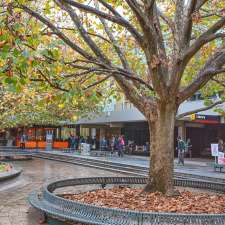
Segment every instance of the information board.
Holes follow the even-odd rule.
[[[46,150],[52,150],[52,149],[53,135],[51,134],[46,134]]]
[[[219,153],[218,148],[218,144],[211,144],[211,155],[215,157],[217,157]]]
[[[225,164],[224,153],[222,152],[218,152],[218,164],[222,165]]]

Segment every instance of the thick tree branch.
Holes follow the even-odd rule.
[[[105,7],[112,13],[114,13],[112,14],[118,17],[122,17],[111,5],[106,2],[104,1],[106,0],[96,0],[99,2]]]
[[[205,3],[209,1],[210,0],[198,0],[195,10],[198,11]]]
[[[189,46],[192,34],[192,28],[193,24],[192,20],[192,16],[196,7],[197,1],[198,0],[190,0],[189,3],[189,4],[186,10],[185,14],[184,23],[183,32],[182,36],[183,36],[182,40],[182,44],[184,48],[187,48]]]
[[[70,6],[66,4],[62,4],[63,0],[55,0],[55,1],[60,8],[65,11],[69,14],[77,29],[80,34],[85,42],[91,49],[96,56],[105,63],[110,64],[110,62],[101,50],[95,43],[88,34],[87,32],[84,28],[78,16],[75,11]]]
[[[128,71],[128,74],[126,72],[124,73],[119,73],[123,76],[130,79],[130,80],[134,81],[135,85],[138,85],[138,83],[143,84],[151,90],[153,90],[153,88],[146,82],[140,78],[134,75],[133,71],[132,73],[129,64],[121,48],[116,40],[113,35],[108,26],[107,21],[106,21],[102,18],[100,18],[100,20],[104,27],[105,31],[108,36],[110,40],[113,44],[113,46],[124,68],[124,69]],[[99,9],[98,3],[95,3],[95,7],[96,7],[98,11]],[[128,75],[129,73],[132,75]]]
[[[125,0],[133,11],[143,31],[143,36],[145,48],[143,49],[145,53],[146,58],[148,67],[148,80],[151,80],[154,88],[157,94],[164,98],[167,94],[167,86],[166,84],[168,76],[167,69],[167,58],[164,43],[162,32],[159,20],[159,16],[157,10],[156,2],[153,0],[146,0],[142,3],[144,3],[144,12],[140,11],[137,4],[136,6],[133,0]]]
[[[104,78],[91,84],[84,88],[84,90],[86,90],[98,85],[101,83],[102,83],[111,77],[111,75],[109,75]]]
[[[172,19],[164,14],[159,8],[157,10],[158,14],[166,24],[167,24],[171,31],[173,35],[174,38],[175,34],[175,25]]]
[[[176,0],[176,4],[175,17],[175,31],[176,29],[175,38],[175,51],[178,55],[182,49],[182,47],[181,43],[182,37],[183,26],[184,12],[184,0]]]
[[[181,119],[186,116],[200,112],[205,111],[211,109],[216,106],[221,104],[225,102],[222,100],[218,100],[220,101],[217,101],[212,104],[208,106],[207,106],[194,110],[183,113],[176,116],[176,119]]]
[[[43,78],[52,88],[60,90],[64,92],[69,92],[69,90],[61,87],[59,85],[52,83],[52,81],[40,70],[38,70],[39,73]]]
[[[140,33],[126,20],[122,17],[117,16],[113,16],[107,13],[105,13],[96,9],[93,7],[82,4],[72,0],[61,0],[64,2],[83,11],[93,14],[97,16],[118,24],[126,28],[133,36],[140,46],[143,46],[143,39]]]
[[[91,68],[87,69],[83,70],[85,71],[75,73],[67,74],[63,75],[63,77],[68,78],[74,78],[86,75],[97,71],[97,68]]]
[[[211,79],[211,80],[217,83],[223,87],[225,88],[225,81],[223,84],[222,81],[218,80],[214,78]],[[225,67],[223,70],[224,74],[225,72]]]
[[[145,98],[139,94],[135,87],[132,87],[132,83],[127,80],[123,79],[122,78],[120,74],[113,74],[118,84],[123,91],[127,99],[131,102],[144,114],[145,114],[146,110],[146,101],[151,106],[151,110],[155,110],[155,102],[154,100]]]
[[[183,62],[184,60],[184,65],[188,65],[187,64],[192,57],[199,51],[199,49],[207,43],[218,38],[223,38],[225,37],[225,33],[215,33],[219,30],[225,25],[225,16],[224,16],[212,26],[205,32],[201,35],[199,37],[185,52],[182,58]]]
[[[110,44],[111,44],[110,40],[109,40],[103,36],[99,34],[95,33],[92,33],[87,31],[87,34],[91,36],[98,37],[98,38],[103,40],[109,43]],[[74,31],[74,28],[68,27],[58,27],[58,29],[63,30],[67,30]]]
[[[152,91],[154,91],[153,87],[146,82],[142,79],[138,77],[134,74],[133,74],[128,71],[124,72],[120,70],[121,71],[116,71],[117,76],[120,75],[123,77],[128,78],[131,80],[136,81],[137,81],[141,84],[142,84],[146,87]]]
[[[89,60],[97,61],[96,60],[93,56],[92,56],[86,52],[73,42],[62,32],[52,23],[47,19],[43,17],[43,16],[29,8],[24,5],[19,5],[19,8],[21,8],[30,15],[37,19],[41,22],[45,24],[48,27],[62,40],[69,46],[74,50],[85,58]]]
[[[179,101],[179,103],[181,103],[185,100],[192,96],[194,93],[200,89],[206,84],[215,76],[220,73],[223,72],[223,67],[225,63],[225,55],[224,48],[223,48],[219,50],[214,54],[214,55],[210,57],[204,66],[199,72],[197,75],[195,80],[188,86],[179,92],[179,97],[178,95]]]
[[[130,71],[130,68],[125,56],[117,41],[115,39],[113,35],[108,26],[107,22],[103,18],[99,18],[101,22],[103,25],[105,31],[107,35],[112,43],[115,50],[124,68]],[[99,10],[99,6],[97,2],[95,4],[96,9]]]

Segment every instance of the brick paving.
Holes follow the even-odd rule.
[[[77,166],[64,163],[47,160],[37,159],[33,159],[35,160],[16,162],[14,164],[23,168],[23,173],[18,177],[14,179],[0,184],[0,225],[38,225],[41,215],[28,204],[27,199],[28,194],[34,190],[40,189],[44,183],[59,179],[64,179],[76,177],[95,176],[115,176],[116,174],[111,172],[103,171],[91,168]]]
[[[28,194],[34,190],[40,189],[44,183],[53,181],[54,180],[71,178],[75,177],[96,176],[105,176],[110,175],[114,176],[119,175],[114,173],[86,167],[82,167],[70,164],[48,160],[38,159],[27,161],[18,161],[13,164],[22,168],[23,168],[23,173],[18,177],[0,184],[0,225],[38,225],[41,215],[28,204],[27,199]],[[214,173],[212,166],[213,160],[187,160],[186,166],[177,166],[175,161],[175,171],[183,172],[193,174],[197,174],[221,178],[225,178],[224,173]],[[147,157],[126,156],[121,159],[117,157],[98,157],[98,159],[123,163],[133,165],[139,165],[147,168],[149,164]],[[69,153],[63,153],[67,155]]]

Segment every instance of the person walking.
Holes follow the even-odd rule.
[[[120,157],[123,157],[123,152],[125,145],[124,137],[122,134],[119,138],[118,142],[119,140],[119,144],[118,155]]]
[[[68,147],[69,151],[71,148],[71,144],[72,140],[70,139],[72,139],[72,135],[70,134],[68,138]]]
[[[74,139],[75,137],[74,144],[74,150],[78,150],[79,142],[79,138],[76,134],[75,136]]]
[[[111,149],[111,157],[113,155],[115,147],[115,136],[113,135],[111,139],[110,147]]]
[[[190,138],[188,138],[186,144],[186,151],[189,156],[189,158],[192,158],[192,147]]]
[[[218,148],[219,152],[224,152],[225,148],[224,150],[225,146],[224,143],[222,139],[219,139],[218,144]]]
[[[73,151],[75,150],[76,140],[75,136],[73,135],[71,135],[71,143],[70,150]]]
[[[96,137],[95,136],[91,138],[91,150],[96,150]]]
[[[185,147],[185,143],[180,136],[179,136],[177,140],[178,142],[178,165],[180,164],[184,165],[184,161]]]
[[[20,139],[20,147],[21,149],[25,149],[26,141],[26,135],[24,134],[23,133]]]

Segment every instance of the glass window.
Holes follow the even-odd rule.
[[[36,133],[36,140],[39,141],[45,141],[46,136],[46,132],[45,132],[44,128],[37,128]]]
[[[80,136],[87,137],[89,136],[89,128],[81,128],[80,131]]]
[[[29,141],[31,141],[35,140],[35,128],[29,128],[26,133],[27,137],[28,142]]]
[[[61,139],[64,140],[68,140],[68,139],[71,133],[72,134],[76,134],[76,129],[74,128],[62,127],[61,132]]]

